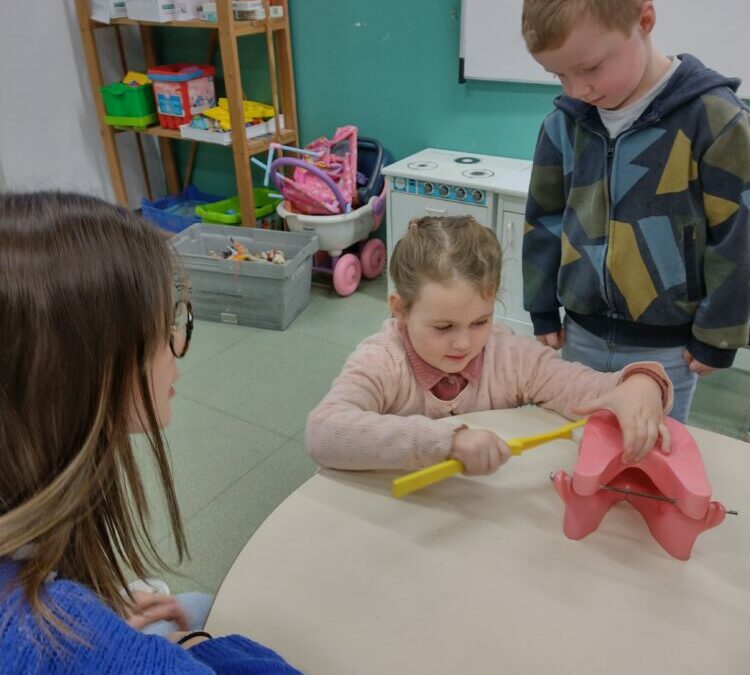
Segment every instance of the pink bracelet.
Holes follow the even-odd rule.
[[[631,376],[635,374],[643,374],[649,376],[653,381],[657,383],[660,388],[662,397],[662,406],[665,407],[669,399],[669,385],[660,375],[649,368],[643,367],[636,367],[628,371],[623,381],[627,380]]]

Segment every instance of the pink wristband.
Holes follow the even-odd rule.
[[[662,398],[662,406],[666,408],[669,398],[669,384],[658,374],[649,368],[643,367],[644,368],[635,367],[628,371],[623,381],[627,380],[631,376],[635,374],[643,374],[648,376],[660,387]]]

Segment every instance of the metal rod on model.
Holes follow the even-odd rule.
[[[679,501],[675,498],[662,495],[657,495],[635,491],[624,488],[620,488],[608,485],[599,484],[599,488],[604,490],[616,492],[627,495],[652,499],[675,504]],[[725,515],[739,515],[739,511],[735,510],[725,509]],[[554,473],[550,472],[550,481],[554,480]]]

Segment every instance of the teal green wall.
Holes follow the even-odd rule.
[[[203,143],[196,143],[197,152],[191,181],[202,190],[224,198],[237,193],[231,148]],[[158,63],[205,63],[209,44],[209,32],[201,29],[157,29],[156,41]],[[244,93],[246,98],[271,103],[271,98],[266,46],[264,36],[247,36],[239,40],[239,53]],[[217,44],[213,61],[216,71],[216,97],[225,95],[220,51]],[[191,142],[175,142],[177,158],[182,170],[186,166]]]
[[[459,22],[460,0],[289,0],[298,111],[302,144],[322,135],[330,136],[338,125],[357,124],[362,135],[375,137],[399,159],[426,146],[530,159],[540,124],[559,89],[554,86],[472,81],[458,84]],[[235,192],[231,150],[200,144],[193,181],[201,188],[224,195]],[[253,36],[240,39],[240,58],[246,95],[270,102],[264,36]],[[180,60],[201,62],[205,57],[206,37],[201,31],[162,31],[160,55],[166,63]],[[183,147],[179,156],[187,157]]]
[[[377,138],[399,158],[429,146],[531,159],[540,122],[551,107],[558,87],[475,81],[458,84],[459,24],[460,4],[459,0],[290,0],[297,88],[303,141],[331,131],[338,124],[355,123],[363,134]]]

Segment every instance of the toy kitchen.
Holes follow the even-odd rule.
[[[532,334],[530,318],[523,308],[521,266],[521,251],[525,220],[524,216],[531,171],[531,161],[493,156],[428,148],[388,166],[382,172],[386,176],[387,202],[386,207],[388,260],[397,241],[406,233],[410,220],[429,215],[471,215],[480,223],[494,231],[503,249],[503,270],[499,300],[496,306],[496,319],[505,322],[518,334]],[[388,288],[390,294],[393,288],[389,277]]]

